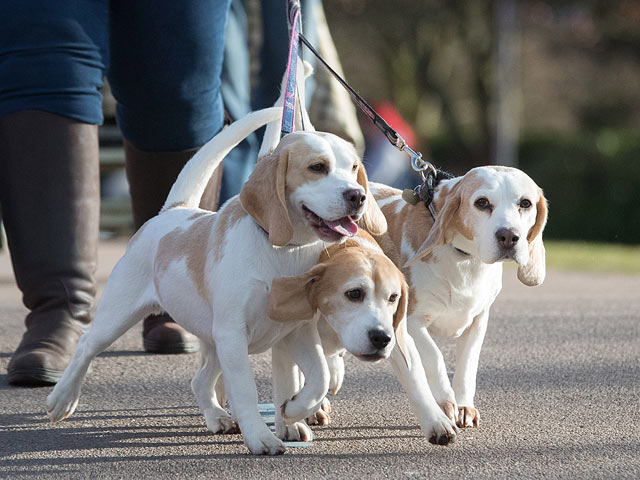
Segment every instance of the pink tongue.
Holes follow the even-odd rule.
[[[326,225],[334,231],[342,235],[352,237],[358,232],[358,227],[354,221],[349,217],[344,217],[334,221],[325,221]]]

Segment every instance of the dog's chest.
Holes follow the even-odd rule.
[[[438,338],[455,338],[461,335],[471,324],[476,316],[492,304],[501,288],[502,268],[500,264],[475,266],[471,265],[459,265],[437,263],[431,264],[422,263],[411,270],[411,285],[416,298],[415,307],[411,317],[416,317],[424,322],[432,336]]]

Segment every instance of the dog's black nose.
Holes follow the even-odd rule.
[[[368,333],[369,340],[376,349],[380,350],[387,346],[390,342],[392,337],[385,332],[384,330],[380,329],[371,329]]]
[[[517,243],[520,237],[513,232],[513,231],[505,228],[501,228],[495,234],[499,244],[502,248],[509,249],[513,248]]]
[[[354,210],[357,210],[361,208],[366,200],[366,196],[363,190],[357,189],[351,189],[343,192],[343,197],[350,208]]]

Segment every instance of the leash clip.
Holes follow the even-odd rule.
[[[423,159],[421,152],[416,152],[411,148],[408,145],[400,135],[397,135],[396,147],[401,151],[405,151],[411,158],[411,165],[413,170],[419,173],[424,181],[426,177],[425,175],[425,171],[431,171],[435,177],[437,173],[436,168],[429,162]]]

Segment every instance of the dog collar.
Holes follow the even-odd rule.
[[[413,189],[405,189],[402,193],[402,198],[408,203],[412,205],[422,202],[429,211],[434,221],[436,217],[436,213],[433,201],[435,194],[435,189],[443,179],[450,179],[454,176],[440,169],[436,170],[429,169],[423,176],[423,182]]]
[[[269,240],[269,232],[265,229],[258,223],[254,220],[255,225],[256,225],[261,232],[266,236],[267,240]],[[283,246],[284,247],[299,247],[302,245],[295,244],[291,244],[289,243]]]

